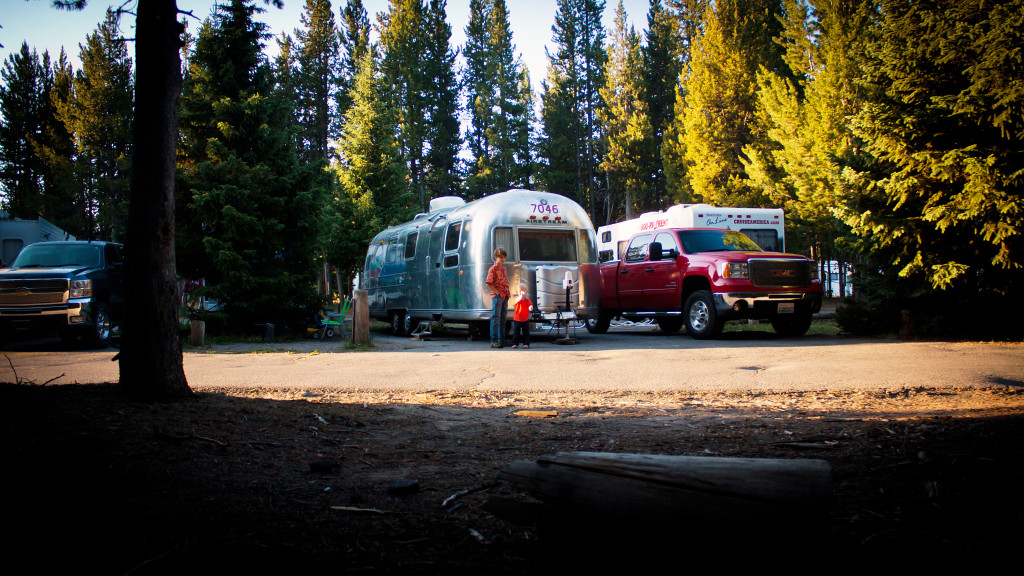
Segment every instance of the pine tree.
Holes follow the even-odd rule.
[[[429,0],[425,11],[427,39],[425,60],[422,65],[427,76],[426,86],[427,126],[426,187],[431,197],[457,194],[460,186],[460,176],[458,164],[458,155],[462,145],[459,121],[458,83],[455,76],[457,52],[451,48],[450,41],[452,32],[446,16],[446,0]]]
[[[253,18],[261,10],[246,0],[233,0],[230,5],[222,6],[201,27],[185,81],[181,120],[183,191],[178,203],[179,268],[185,277],[207,279],[235,327],[247,327],[254,322],[285,322],[306,317],[298,310],[316,305],[314,256],[317,252],[324,189],[319,185],[318,175],[323,173],[319,164],[299,163],[287,130],[289,106],[282,96],[274,92],[270,70],[261,52],[265,26]]]
[[[673,194],[681,201],[689,200],[690,194],[703,201],[720,205],[757,206],[771,205],[771,201],[759,190],[750,186],[744,168],[745,148],[765,146],[766,127],[759,125],[756,113],[756,73],[760,66],[784,74],[785,67],[780,48],[774,41],[782,26],[776,16],[782,12],[778,0],[718,2],[706,10],[701,33],[693,46],[689,70],[677,96],[676,117],[663,146],[665,168]],[[685,182],[678,177],[685,174]]]
[[[370,24],[368,15],[361,0],[346,0],[346,4],[341,10],[341,24],[339,28],[339,38],[343,53],[341,57],[341,69],[337,99],[337,110],[338,122],[341,124],[351,104],[351,92],[353,88],[359,64],[369,47]]]
[[[639,36],[632,27],[627,30],[626,13],[621,0],[617,5],[606,70],[607,84],[599,90],[605,105],[598,111],[607,140],[607,151],[600,166],[608,175],[611,183],[608,196],[611,205],[614,192],[622,195],[621,210],[627,219],[657,204],[652,195],[653,178],[650,168],[655,146],[644,87],[644,79]],[[619,206],[609,205],[606,210],[610,220],[619,214]]]
[[[654,145],[645,161],[651,175],[650,208],[658,207],[668,202],[666,183],[660,150],[666,128],[670,125],[674,117],[674,108],[677,86],[684,62],[688,58],[678,20],[670,11],[663,6],[661,0],[652,0],[647,17],[648,27],[646,34],[646,44],[642,47],[644,88]]]
[[[554,54],[548,54],[549,62],[548,76],[542,88],[542,122],[543,139],[539,151],[541,162],[540,176],[547,189],[569,195],[588,208],[593,221],[606,221],[604,210],[606,190],[596,176],[602,153],[600,147],[602,137],[597,115],[602,103],[598,89],[603,85],[606,54],[604,48],[605,35],[601,20],[605,4],[600,0],[558,0],[552,36],[557,48]]]
[[[397,137],[397,115],[384,95],[385,84],[377,68],[375,51],[372,47],[363,54],[352,92],[352,105],[347,114],[339,144],[340,163],[334,169],[341,187],[332,204],[331,228],[329,234],[328,260],[350,275],[360,266],[367,246],[377,232],[389,225],[406,221],[416,213],[416,205],[405,184],[406,171]]]
[[[38,53],[23,43],[19,52],[10,55],[4,63],[0,76],[3,81],[0,91],[0,112],[2,119],[0,126],[0,182],[4,195],[3,206],[10,216],[29,219],[38,217],[43,211],[43,176],[44,168],[33,148],[33,143],[38,141],[43,130],[44,86],[47,71],[40,61]]]
[[[467,177],[467,189],[470,197],[479,197],[517,187],[529,186],[532,163],[528,144],[532,111],[526,108],[525,103],[532,100],[532,89],[529,95],[521,79],[525,69],[515,56],[505,0],[488,0],[471,3],[472,14],[467,31],[467,105],[471,118],[470,151],[473,157]]]
[[[63,48],[44,85],[43,98],[43,122],[40,136],[34,147],[35,153],[45,166],[43,177],[43,217],[76,237],[86,237],[86,218],[79,185],[74,173],[75,147],[74,136],[63,120],[74,99],[74,73]],[[48,54],[44,54],[44,68],[50,68]]]
[[[295,56],[298,69],[295,82],[298,93],[296,105],[298,110],[301,148],[299,152],[301,161],[326,163],[328,156],[328,142],[332,135],[332,103],[336,97],[341,63],[339,52],[339,33],[329,0],[306,0],[301,18],[302,28],[295,31],[296,41]]]
[[[1024,41],[1021,23],[1024,5],[1021,0],[990,2],[928,0],[919,2],[893,0],[884,4],[885,22],[869,53],[874,56],[866,74],[871,97],[854,122],[855,133],[866,141],[866,149],[879,161],[856,172],[850,179],[858,194],[844,199],[845,219],[864,240],[873,259],[902,283],[905,296],[926,287],[943,291],[944,306],[958,306],[957,298],[973,303],[963,309],[984,309],[981,300],[992,294],[1017,295],[1024,277],[1022,186],[1024,159],[1022,111],[1024,100],[1018,88],[1022,67],[1014,49]]]
[[[428,151],[427,142],[428,131],[426,91],[428,79],[422,65],[426,55],[425,8],[420,0],[390,0],[388,11],[380,15],[380,42],[383,53],[381,69],[388,88],[386,92],[399,116],[399,140],[403,158],[408,169],[408,190],[418,197],[421,209],[425,209],[429,196],[426,186],[425,158]]]

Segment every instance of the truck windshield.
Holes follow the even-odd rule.
[[[577,262],[577,251],[575,230],[567,229],[547,229],[519,228],[518,233],[518,240],[520,261],[567,262]]]
[[[102,247],[98,245],[91,245],[51,244],[49,245],[30,245],[23,250],[14,261],[12,268],[33,267],[99,267],[102,261]]]
[[[684,253],[693,254],[705,252],[726,251],[762,251],[760,247],[748,237],[740,232],[725,230],[684,230],[679,232],[679,238],[682,244]]]

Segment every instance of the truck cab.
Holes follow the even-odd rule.
[[[786,336],[802,335],[809,328],[813,313],[821,309],[822,289],[815,262],[801,255],[765,251],[743,233],[715,228],[668,228],[636,233],[629,239],[620,259],[601,263],[601,297],[598,317],[586,325],[593,334],[606,332],[613,317],[632,319],[653,318],[665,332],[674,332],[685,326],[689,334],[696,338],[712,338],[720,333],[725,321],[736,319],[770,319],[776,332]]]
[[[108,242],[67,241],[63,242],[42,242],[26,246],[8,269],[0,270],[0,338],[4,341],[29,337],[56,334],[68,341],[81,337],[89,346],[104,347],[109,344],[111,329],[121,317],[124,308],[122,245]]]

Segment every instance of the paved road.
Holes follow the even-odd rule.
[[[330,353],[341,348],[337,343],[315,344],[311,341],[295,344],[290,352],[228,353],[221,347],[212,352],[186,352],[184,362],[189,383],[195,388],[269,387],[412,391],[416,390],[543,391],[703,391],[885,389],[908,387],[982,387],[994,385],[1024,386],[1024,344],[909,342],[819,336],[785,339],[769,333],[730,333],[717,341],[696,341],[684,335],[668,335],[646,328],[620,328],[600,337],[581,331],[578,345],[558,345],[551,338],[537,337],[534,348],[490,350],[485,342],[469,342],[457,334],[425,341],[374,335],[379,351]],[[2,352],[11,362],[0,360],[1,381],[14,381],[15,377],[34,383],[93,383],[117,381],[117,363],[110,361],[116,350],[80,351],[47,342],[11,345]],[[322,352],[310,353],[317,345]]]

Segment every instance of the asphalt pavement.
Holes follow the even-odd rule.
[[[566,332],[548,334],[535,329],[533,347],[491,349],[486,341],[469,342],[464,332],[454,331],[422,341],[373,333],[374,350],[348,352],[341,341],[302,341],[288,344],[215,346],[185,352],[183,364],[191,387],[199,389],[261,388],[402,391],[632,391],[737,391],[875,390],[911,387],[943,388],[1024,387],[1024,344],[850,338],[842,336],[807,336],[783,339],[770,332],[728,332],[719,340],[695,340],[683,334],[664,334],[649,326],[617,326],[604,335],[592,335],[581,329],[575,333],[577,343],[558,343]],[[78,350],[53,341],[11,344],[1,352],[8,361],[0,361],[1,381],[56,384],[116,382],[119,364],[111,360],[117,349]]]

